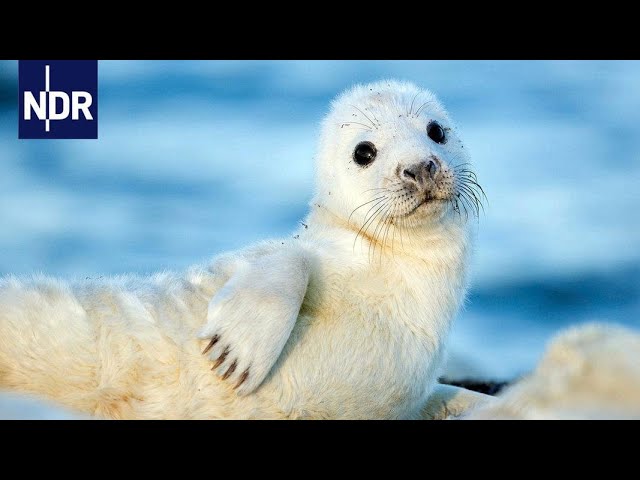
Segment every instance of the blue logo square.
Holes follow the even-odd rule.
[[[19,60],[19,139],[98,139],[98,60]]]

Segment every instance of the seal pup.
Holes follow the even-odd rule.
[[[450,326],[465,297],[471,242],[469,220],[478,213],[482,193],[459,135],[446,110],[432,93],[404,82],[384,81],[352,88],[336,98],[322,124],[316,160],[316,185],[310,211],[293,237],[263,242],[213,259],[182,274],[166,272],[149,277],[129,276],[67,283],[39,275],[31,279],[5,278],[0,285],[0,388],[42,394],[79,411],[110,418],[435,418],[449,398],[459,411],[482,397],[450,388],[436,392],[437,406],[428,401],[434,390]]]
[[[516,419],[520,420],[553,419],[573,420],[578,419],[640,419],[640,331],[612,323],[589,322],[582,324],[576,324],[555,335],[549,343],[545,352],[534,370],[508,387],[493,401],[474,408],[466,408],[461,419]]]

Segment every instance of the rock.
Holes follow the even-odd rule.
[[[469,379],[452,380],[445,377],[439,378],[439,383],[463,388],[488,395],[495,396],[507,386],[510,382],[502,381],[489,381]]]

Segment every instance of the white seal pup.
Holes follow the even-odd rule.
[[[25,280],[9,277],[0,282],[0,388],[41,394],[83,412],[113,418],[431,418],[441,416],[440,407],[450,401],[460,411],[481,397],[446,388],[435,395],[437,405],[427,402],[434,389],[450,326],[465,296],[470,249],[469,219],[477,213],[481,191],[456,128],[435,95],[406,82],[384,81],[353,88],[336,98],[323,122],[316,160],[316,188],[309,213],[294,237],[264,242],[240,251],[221,255],[208,264],[192,268],[184,274],[163,273],[148,278],[128,276],[66,284],[43,276]]]
[[[510,386],[493,401],[472,409],[465,409],[464,419],[640,419],[640,331],[609,323],[586,323],[569,328],[555,335],[534,371]]]

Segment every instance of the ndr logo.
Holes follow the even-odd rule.
[[[46,61],[20,60],[19,65],[19,139],[96,139],[98,118],[97,75],[97,61]]]

